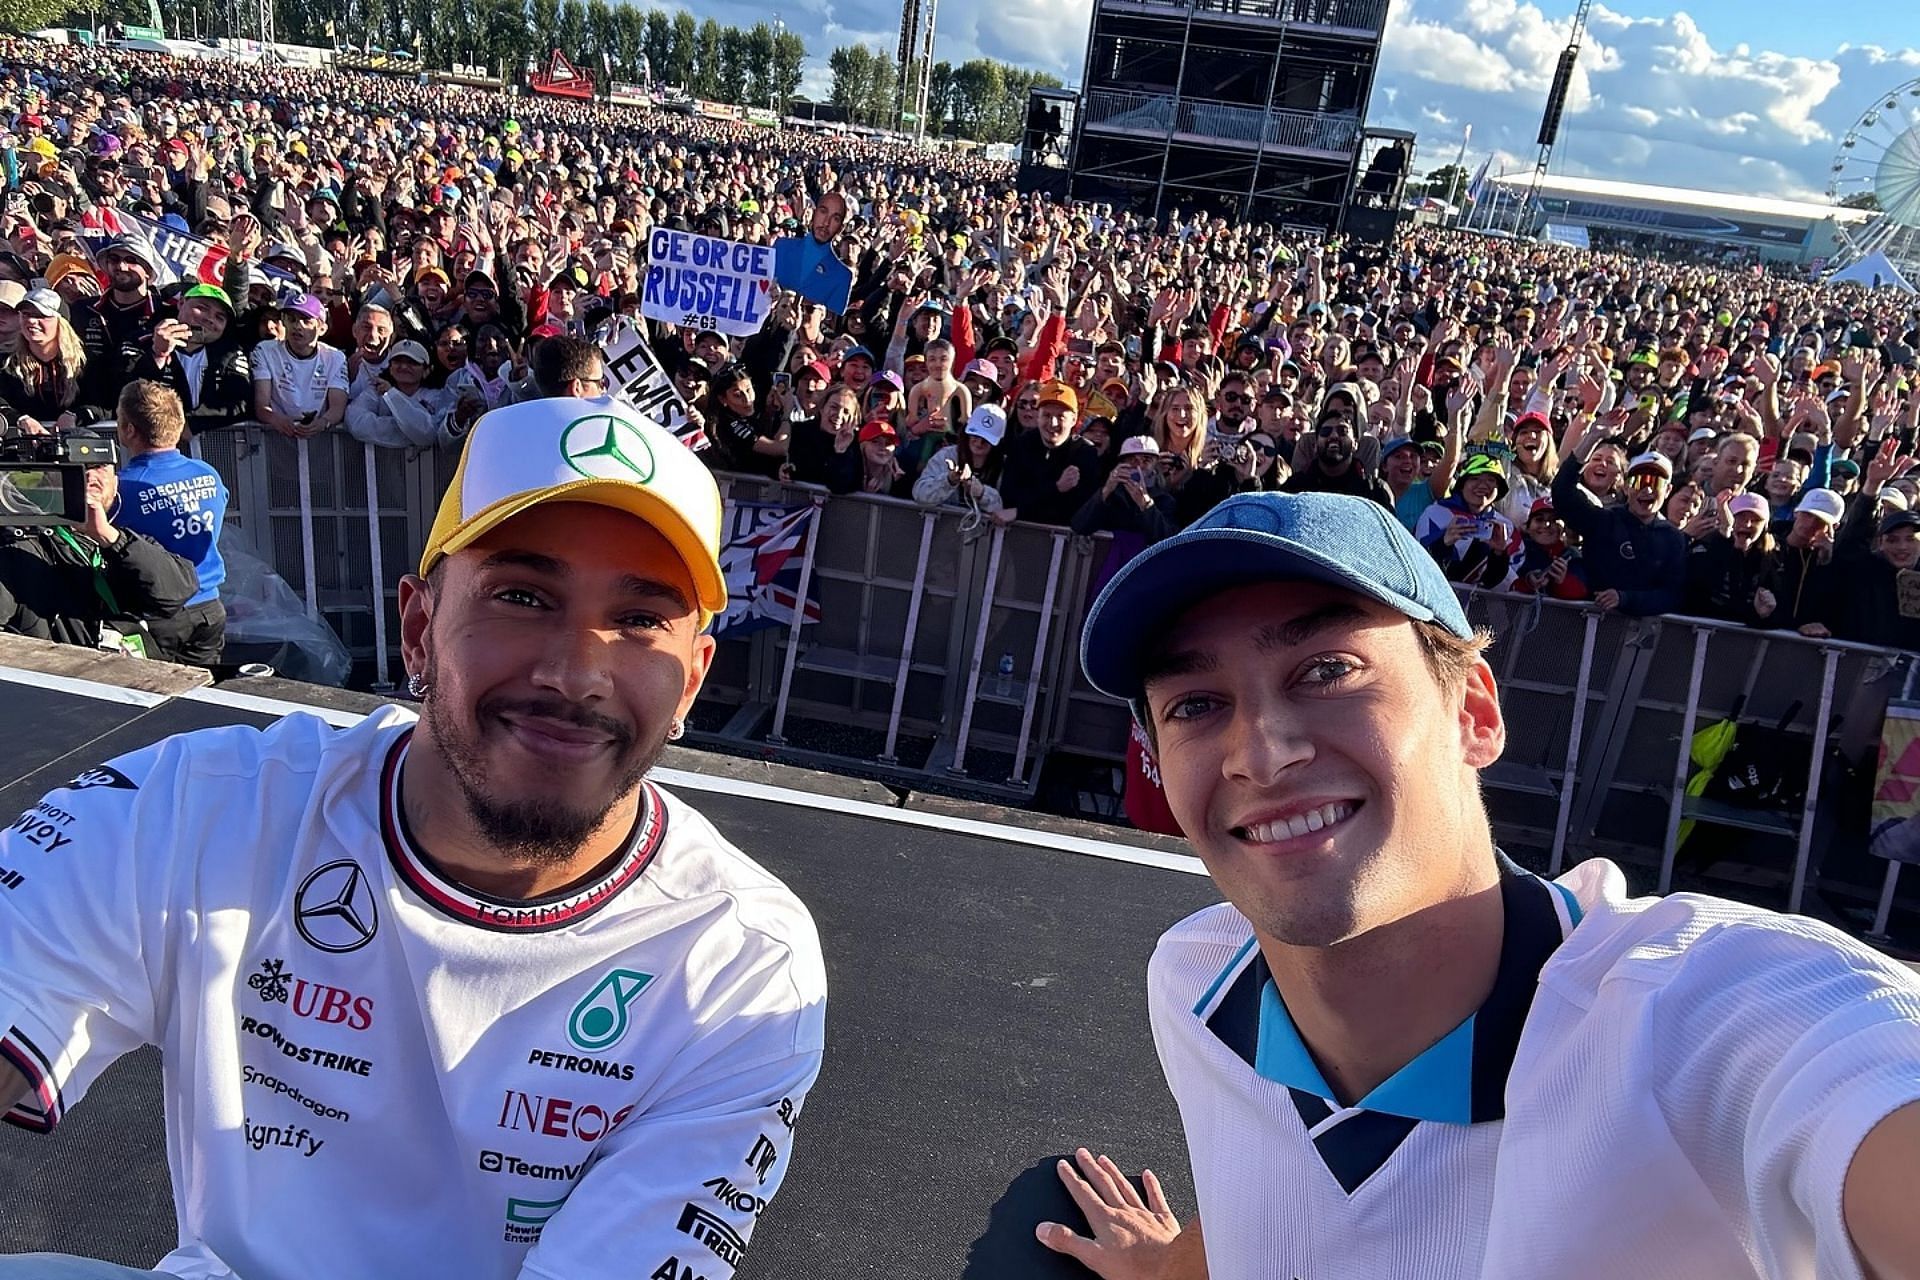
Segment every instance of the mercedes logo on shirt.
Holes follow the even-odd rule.
[[[375,891],[357,862],[343,859],[325,864],[306,877],[296,893],[294,919],[299,934],[308,944],[327,953],[353,952],[367,944],[377,931],[378,917]]]
[[[650,482],[655,468],[655,458],[646,440],[632,423],[612,414],[597,414],[575,419],[562,433],[560,446],[566,465],[582,476],[591,478]]]

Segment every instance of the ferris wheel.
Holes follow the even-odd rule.
[[[1839,252],[1833,266],[1842,266],[1879,250],[1905,274],[1920,268],[1920,79],[1913,79],[1879,96],[1844,134],[1835,152],[1827,194],[1833,202],[1876,210],[1872,219],[1838,223]]]

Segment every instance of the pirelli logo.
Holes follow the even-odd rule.
[[[744,1258],[746,1242],[726,1221],[708,1209],[692,1203],[686,1203],[676,1228],[703,1245],[719,1259],[732,1267],[737,1267]]]

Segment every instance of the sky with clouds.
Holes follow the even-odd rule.
[[[1650,0],[1596,0],[1554,162],[1554,172],[1766,195],[1817,198],[1825,191],[1838,140],[1880,94],[1920,76],[1920,4],[1905,0],[1690,0],[1676,8]],[[1575,0],[1393,0],[1370,116],[1371,123],[1419,131],[1421,169],[1453,160],[1465,125],[1474,125],[1469,167],[1494,150],[1497,168],[1530,166],[1545,95],[1570,26]],[[1076,85],[1082,70],[1091,0],[939,0],[935,56],[957,62],[982,55],[1047,69]],[[778,17],[805,37],[815,57],[805,88],[823,95],[829,82],[823,58],[833,47],[859,40],[892,51],[898,38],[899,0],[776,0]],[[748,24],[770,15],[751,0],[707,0],[695,14]]]

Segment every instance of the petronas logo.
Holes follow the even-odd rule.
[[[630,1027],[629,1007],[653,980],[652,975],[628,969],[614,969],[598,982],[573,1008],[567,1027],[568,1038],[575,1047],[585,1052],[599,1052],[611,1048],[626,1035]]]
[[[650,482],[655,469],[655,458],[645,438],[633,424],[612,414],[594,414],[574,420],[564,429],[560,441],[560,448],[566,464],[580,475],[591,478]]]

